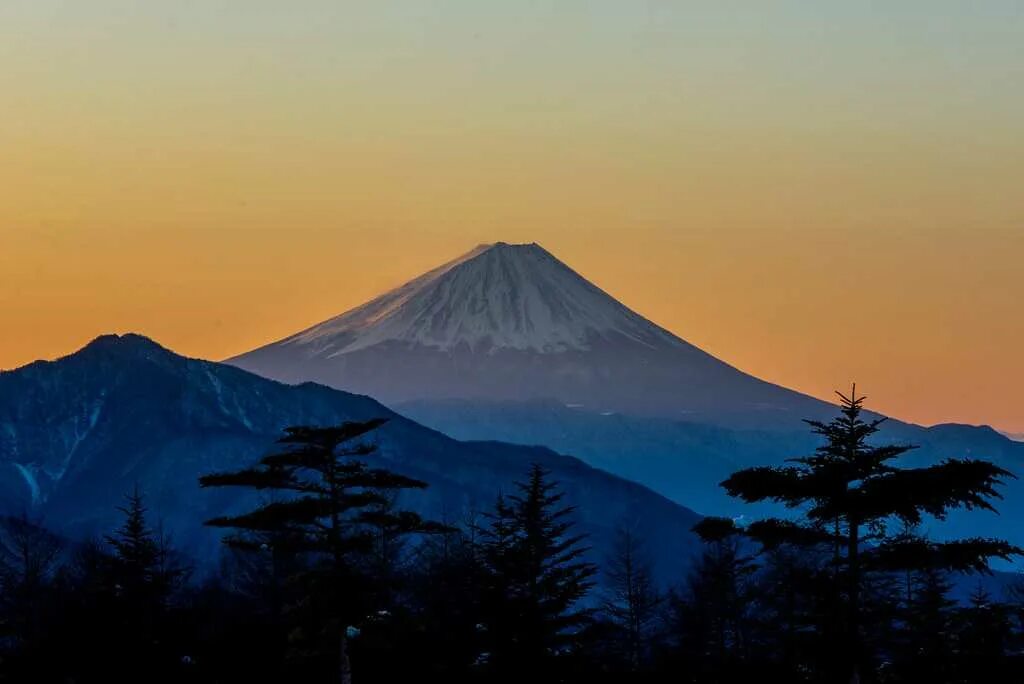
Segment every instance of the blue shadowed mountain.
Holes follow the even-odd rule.
[[[488,439],[543,445],[641,483],[705,514],[748,515],[751,509],[727,498],[717,484],[737,468],[776,463],[809,453],[818,444],[801,419],[829,419],[836,413],[833,405],[743,373],[630,310],[536,244],[516,245],[498,243],[479,247],[359,307],[282,340],[231,359],[228,363],[286,382],[318,381],[340,389],[370,394],[405,415],[460,439]],[[893,420],[887,423],[879,439],[919,445],[906,462],[924,464],[942,459],[971,456],[989,459],[1024,476],[1024,446],[986,427],[947,425],[925,428]],[[1002,520],[990,514],[955,515],[947,530],[999,532],[1008,514],[1024,513],[1024,490],[1019,482],[1009,487]]]
[[[594,414],[554,402],[486,402],[459,400],[412,401],[396,407],[405,415],[461,440],[487,438],[523,444],[542,444],[562,453],[570,453],[589,463],[645,485],[700,512],[731,517],[757,515],[759,510],[729,497],[717,484],[739,468],[784,463],[787,459],[812,453],[820,440],[806,429],[786,430],[730,429],[722,426],[643,416]],[[901,459],[903,466],[919,467],[950,458],[980,458],[991,461],[1024,478],[1024,444],[1013,442],[989,427],[947,424],[926,428],[890,419],[873,442],[911,444],[918,446]],[[930,525],[936,534],[955,536],[995,535],[1009,536],[1024,546],[1024,532],[1011,523],[1024,515],[1024,480],[1011,480],[1003,491],[1004,499],[996,504],[1002,515],[982,511],[954,512],[946,523]]]
[[[201,527],[201,521],[244,505],[241,492],[199,489],[196,478],[203,473],[236,469],[250,463],[271,448],[285,426],[300,424],[325,425],[384,416],[390,419],[377,436],[380,460],[388,467],[431,483],[429,490],[411,495],[408,504],[432,516],[457,522],[492,505],[499,490],[508,490],[534,461],[548,466],[578,509],[580,524],[591,535],[595,554],[604,553],[620,523],[641,526],[666,573],[680,572],[698,546],[689,530],[699,516],[651,491],[548,449],[489,442],[460,442],[397,415],[372,399],[309,383],[290,387],[226,365],[181,357],[140,335],[103,336],[76,353],[53,362],[39,362],[0,374],[0,508],[9,513],[28,511],[62,533],[78,537],[105,532],[119,519],[115,507],[137,482],[146,493],[151,510],[180,546],[201,558],[211,559],[217,550],[217,532]]]

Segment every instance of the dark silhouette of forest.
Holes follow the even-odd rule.
[[[705,544],[699,560],[670,586],[658,585],[641,528],[622,526],[610,556],[597,559],[575,527],[575,510],[543,467],[533,466],[511,490],[497,494],[493,506],[456,521],[433,521],[403,507],[404,493],[430,484],[370,465],[375,447],[367,438],[383,421],[289,428],[274,450],[241,471],[204,475],[200,487],[250,490],[251,509],[207,522],[225,535],[222,561],[214,570],[192,568],[148,513],[143,491],[128,492],[121,507],[122,524],[100,539],[70,543],[27,516],[0,520],[0,682],[342,682],[670,682],[1024,682],[1024,594],[1011,581],[1006,592],[988,592],[981,581],[992,559],[1010,559],[1022,551],[999,539],[934,540],[920,532],[925,522],[957,509],[995,509],[999,485],[1014,475],[981,459],[952,459],[923,468],[900,468],[898,459],[911,447],[872,443],[883,422],[866,416],[854,389],[832,422],[809,424],[823,440],[819,450],[783,466],[744,469],[721,483],[730,494],[748,503],[775,502],[789,514],[742,524],[730,519],[706,518],[694,528]]]

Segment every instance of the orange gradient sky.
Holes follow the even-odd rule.
[[[639,312],[744,371],[819,396],[856,380],[879,409],[922,424],[958,420],[1024,433],[1024,51],[1024,8],[1016,1],[863,3],[751,2],[277,2],[217,0],[175,2],[8,0],[0,4],[0,368],[68,353],[102,332],[139,331],[185,354],[217,359],[252,348],[347,309],[484,241],[536,241]]]

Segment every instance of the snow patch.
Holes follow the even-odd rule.
[[[225,402],[224,391],[224,387],[222,382],[211,369],[208,365],[204,369],[207,377],[213,389],[217,399],[218,406],[224,415],[236,417],[247,429],[252,430],[254,429],[252,424],[242,407],[238,404],[237,397],[234,398],[235,411],[230,411]]]
[[[97,424],[103,408],[103,396],[101,392],[100,400],[92,406],[86,419],[84,430],[76,420],[73,426],[73,434],[72,441],[61,463],[55,468],[43,468],[43,472],[54,482],[59,481],[65,475],[79,448]]]
[[[19,463],[14,463],[15,468],[19,471],[29,488],[32,504],[35,505],[39,503],[41,499],[41,490],[33,470]]]

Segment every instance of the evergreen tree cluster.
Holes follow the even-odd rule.
[[[992,558],[1010,559],[1021,551],[998,539],[932,540],[920,529],[957,508],[994,509],[1000,483],[1013,475],[984,461],[960,459],[918,468],[899,468],[898,459],[910,447],[869,443],[883,422],[867,416],[857,392],[841,397],[841,413],[832,423],[810,423],[823,440],[817,452],[780,467],[753,468],[735,473],[722,486],[747,503],[775,502],[786,515],[747,522],[706,517],[694,529],[705,544],[686,576],[658,583],[640,524],[624,520],[608,556],[598,558],[575,526],[576,511],[544,468],[536,464],[484,511],[462,511],[458,520],[432,521],[408,509],[426,483],[373,465],[373,434],[383,421],[288,429],[274,450],[247,469],[201,477],[200,486],[241,488],[252,493],[250,510],[209,520],[208,526],[225,530],[223,560],[215,571],[191,569],[147,510],[144,492],[134,489],[119,508],[122,523],[103,538],[73,545],[26,516],[0,520],[0,682],[388,682],[416,680],[455,682],[684,682],[943,683],[1024,682],[1024,584],[985,582]]]

